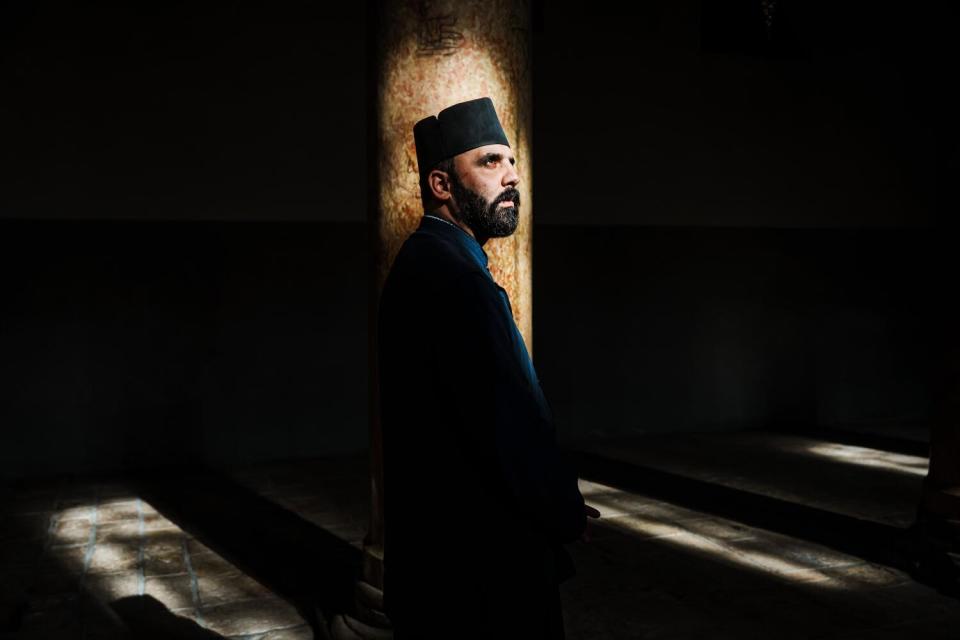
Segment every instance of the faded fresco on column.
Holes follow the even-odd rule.
[[[532,214],[530,41],[528,0],[435,1],[388,0],[383,3],[380,18],[380,65],[377,81],[380,189],[379,226],[381,249],[378,264],[380,285],[405,238],[416,229],[423,213],[412,130],[414,123],[452,104],[485,96],[491,97],[517,159],[522,203],[517,231],[510,237],[489,240],[483,247],[490,257],[490,272],[510,296],[516,321],[529,349],[532,345],[531,251]]]

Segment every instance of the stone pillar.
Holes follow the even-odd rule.
[[[931,428],[930,467],[924,482],[917,518],[908,550],[913,577],[946,593],[960,594],[960,344],[955,335],[960,316],[953,307],[951,297],[941,292],[949,292],[958,274],[952,257],[957,235],[948,229],[939,229],[935,242],[938,267],[933,277],[939,280],[935,289],[940,295],[936,301],[932,315],[931,330],[939,350],[940,361],[933,376],[933,393],[936,408]]]
[[[522,204],[518,229],[512,237],[491,240],[483,247],[490,258],[490,272],[509,294],[518,326],[532,354],[531,240],[532,224],[531,100],[529,0],[379,0],[369,4],[370,101],[369,125],[370,199],[368,211],[373,262],[371,278],[371,476],[372,488],[371,523],[365,546],[365,580],[374,587],[382,589],[382,545],[384,528],[390,525],[383,522],[382,454],[377,402],[375,322],[378,295],[401,244],[418,225],[423,213],[412,128],[416,121],[455,103],[484,96],[492,99],[517,160]]]
[[[490,269],[496,280],[508,291],[520,331],[531,348],[531,316],[531,98],[529,18],[529,3],[522,0],[452,0],[448,1],[386,0],[380,4],[378,67],[376,81],[376,120],[378,185],[377,202],[371,209],[371,225],[375,227],[379,244],[375,255],[377,287],[381,285],[402,242],[418,225],[423,212],[419,192],[417,164],[412,128],[416,121],[455,103],[487,95],[492,99],[517,159],[522,203],[519,230],[509,238],[491,240],[483,247],[490,257]]]
[[[960,343],[954,336],[955,328],[960,320],[960,313],[948,306],[948,301],[938,311],[938,341],[941,346],[941,364],[937,371],[935,390],[937,409],[931,429],[930,471],[925,479],[921,510],[921,514],[953,522],[954,535],[960,545]],[[942,270],[956,277],[953,267],[947,266]],[[956,234],[945,234],[952,244],[957,238]],[[941,255],[953,255],[942,250]]]
[[[939,422],[932,427],[930,469],[924,485],[924,507],[930,512],[957,523],[957,535],[960,536],[960,426],[955,422]]]
[[[942,527],[946,535],[951,528],[956,544],[960,549],[960,343],[956,329],[960,321],[960,312],[951,293],[960,275],[955,256],[955,248],[960,240],[960,230],[954,214],[960,201],[953,188],[947,188],[938,194],[939,219],[930,246],[932,262],[930,290],[932,294],[928,332],[936,346],[932,390],[934,410],[930,439],[930,467],[924,483],[920,512],[921,518],[952,522]],[[956,151],[957,130],[944,127],[944,146],[953,146],[953,153],[944,150],[938,160],[938,180],[945,185],[952,185],[960,165],[960,152]],[[951,121],[958,105],[956,99],[937,101],[946,103],[952,108],[943,112],[941,122]]]

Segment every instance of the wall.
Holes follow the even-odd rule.
[[[366,444],[366,301],[364,14],[357,4],[169,5],[156,10],[130,5],[13,2],[3,8],[0,167],[0,379],[5,474],[108,469],[194,460],[225,463],[362,449]],[[789,38],[772,50],[694,2],[658,2],[629,18],[614,6],[587,12],[535,2],[534,337],[536,362],[564,439],[619,433],[745,428],[774,425],[924,424],[931,411],[931,370],[948,279],[936,256],[949,254],[933,225],[949,200],[956,137],[946,136],[950,103],[938,95],[937,68],[916,64],[930,52],[909,37],[922,16],[858,10],[790,2]]]
[[[932,378],[943,337],[937,319],[944,289],[935,234],[925,230],[815,230],[625,227],[556,225],[539,227],[535,237],[535,358],[543,386],[552,403],[562,437],[568,440],[633,433],[778,427],[923,426],[932,412]]]
[[[937,69],[945,58],[932,50],[937,11],[925,17],[900,7],[861,2],[777,2],[777,48],[761,47],[766,36],[746,33],[742,25],[762,27],[762,20],[740,15],[744,6],[760,6],[756,0],[734,0],[722,3],[664,0],[640,3],[610,3],[587,12],[572,4],[549,3],[535,45],[535,171],[538,221],[562,224],[816,228],[925,226],[932,220],[937,143],[944,137],[940,123],[953,119],[942,107]]]
[[[18,1],[0,6],[0,21],[8,32],[0,43],[0,77],[3,81],[0,115],[4,144],[0,146],[0,217],[73,219],[290,220],[360,221],[365,211],[356,204],[365,197],[364,51],[363,3],[292,2],[288,3],[166,3],[66,2],[32,3]]]
[[[730,0],[723,12],[694,0],[657,1],[582,9],[573,4],[534,2],[535,184],[538,223],[551,224],[843,228],[922,226],[931,221],[940,140],[951,113],[941,73],[949,65],[936,26],[950,21],[938,6],[915,11],[867,2],[778,2],[778,29],[786,44],[769,52],[755,46],[756,36],[739,27],[757,22],[742,12],[756,0]],[[364,221],[365,215],[365,3],[166,3],[153,9],[129,3],[30,3],[19,0],[1,8],[0,70],[5,96],[0,108],[5,144],[0,147],[0,216],[17,218]]]
[[[367,441],[367,388],[366,237],[363,225],[339,223],[239,223],[83,221],[8,222],[0,224],[0,266],[3,274],[4,308],[0,330],[0,380],[5,391],[0,416],[5,441],[0,456],[5,473],[112,469],[187,462],[232,463],[296,456],[314,456],[363,449]]]
[[[6,473],[103,469],[196,461],[228,463],[359,450],[367,445],[366,226],[354,223],[10,221],[0,224],[4,303],[0,333],[0,380],[6,392],[0,415],[4,429],[3,464]],[[931,231],[770,230],[542,225],[535,230],[534,299],[536,364],[564,440],[630,433],[791,426],[924,425],[931,412],[931,374],[941,338],[938,325],[946,282],[939,277],[941,246]]]

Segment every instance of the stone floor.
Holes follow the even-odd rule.
[[[908,527],[914,520],[922,480],[927,470],[926,458],[894,451],[887,451],[839,442],[828,442],[790,434],[753,431],[736,433],[689,434],[682,436],[647,436],[641,439],[618,439],[583,447],[587,451],[642,467],[652,468],[687,477],[871,521],[902,527]]]
[[[769,432],[628,440],[591,445],[586,453],[603,464],[584,464],[583,494],[602,514],[590,543],[570,545],[579,575],[561,587],[569,639],[810,638],[864,639],[960,637],[960,602],[914,581],[883,554],[857,552],[857,532],[900,532],[909,522],[926,462],[919,455]],[[219,473],[176,470],[138,479],[70,478],[24,483],[3,490],[0,558],[0,639],[213,638],[268,640],[314,638],[315,606],[335,608],[348,600],[366,526],[368,491],[365,456],[259,466]],[[605,473],[619,463],[627,476]]]
[[[222,530],[211,529],[181,505],[162,513],[148,496],[156,495],[159,505],[170,501],[165,491],[158,491],[154,482],[73,478],[27,483],[5,492],[2,508],[2,541],[0,564],[3,581],[0,614],[9,621],[0,638],[88,639],[157,637],[170,638],[230,638],[248,640],[300,640],[314,637],[306,615],[282,592],[249,575],[249,558],[229,555],[238,548],[232,541],[251,537],[242,513],[225,540]],[[236,503],[236,491],[278,507],[277,512],[295,512],[297,523],[311,536],[311,529],[326,532],[359,554],[367,521],[366,458],[351,457],[242,469],[215,481],[185,473],[184,483],[171,478],[171,485],[199,489],[202,511],[222,518],[214,501],[206,502],[212,484],[221,493],[214,500]],[[270,533],[290,531],[289,524],[274,516],[258,525]],[[255,540],[254,554],[263,557],[275,540]],[[296,557],[281,573],[295,575],[301,567]],[[260,515],[264,505],[249,501],[243,506]],[[310,576],[299,577],[310,584]]]

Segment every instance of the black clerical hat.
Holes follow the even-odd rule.
[[[492,101],[489,96],[448,106],[436,116],[430,116],[417,122],[414,127],[414,136],[419,170],[421,179],[441,161],[477,147],[492,144],[501,144],[509,146],[506,136],[500,123]]]

